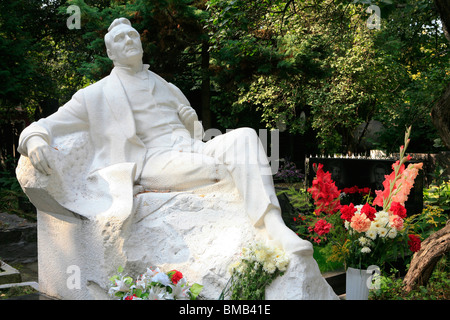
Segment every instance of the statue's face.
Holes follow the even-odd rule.
[[[143,51],[139,33],[135,29],[130,26],[126,25],[120,25],[113,29],[109,38],[108,45],[108,55],[110,59],[117,63],[126,65],[131,64],[136,61],[141,61],[142,59]]]

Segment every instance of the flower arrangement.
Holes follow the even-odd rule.
[[[198,284],[189,285],[181,272],[177,270],[172,270],[166,273],[162,272],[157,268],[153,269],[147,268],[146,272],[139,276],[136,280],[129,276],[123,273],[123,268],[119,266],[118,274],[110,278],[110,285],[109,294],[114,297],[119,298],[119,300],[196,300],[203,287]]]
[[[277,277],[282,275],[287,269],[289,262],[288,256],[281,249],[258,242],[250,246],[243,248],[240,259],[229,266],[229,271],[231,277],[221,295],[218,299],[224,299],[228,297],[232,300],[264,300],[265,296],[265,288]]]
[[[371,205],[368,190],[362,189],[366,203],[356,203],[341,204],[342,195],[332,180],[330,172],[324,172],[321,164],[315,167],[316,171],[316,177],[313,182],[312,187],[308,189],[312,196],[316,207],[314,225],[309,227],[310,232],[315,234],[315,242],[322,239],[331,240],[333,244],[333,251],[332,260],[343,260],[345,267],[350,266],[361,269],[373,265],[382,266],[386,260],[397,258],[406,246],[413,252],[420,250],[420,237],[408,233],[409,229],[404,222],[407,214],[404,206],[419,170],[423,167],[423,163],[410,164],[405,169],[405,163],[411,159],[410,155],[405,156],[406,149],[410,141],[409,138],[411,127],[405,133],[405,145],[400,147],[400,160],[396,161],[392,166],[393,171],[390,175],[386,175],[383,185],[384,189],[375,191],[376,196]],[[335,214],[340,211],[340,215]]]

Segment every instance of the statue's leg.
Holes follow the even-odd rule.
[[[180,152],[166,149],[151,153],[147,158],[142,171],[139,184],[148,190],[154,189],[159,190],[164,190],[179,191],[192,190],[197,188],[214,184],[223,179],[227,173],[226,168],[215,159],[198,153]]]
[[[266,153],[260,140],[254,129],[241,128],[216,137],[207,142],[202,152],[206,155],[214,158],[226,165],[241,195],[244,200],[247,212],[256,226],[264,224],[268,233],[271,238],[287,251],[292,253],[313,254],[311,242],[303,240],[287,227],[282,219],[280,206],[276,195],[272,177],[272,173]]]

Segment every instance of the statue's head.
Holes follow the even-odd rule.
[[[127,65],[142,61],[143,51],[139,33],[132,27],[130,21],[125,18],[119,18],[114,20],[108,29],[108,33],[105,36],[105,43],[107,50],[108,57],[116,64]]]

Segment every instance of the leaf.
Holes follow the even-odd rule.
[[[191,295],[191,300],[196,300],[197,296],[199,295],[202,290],[204,286],[196,283],[194,283],[191,287],[189,291],[190,291]]]

